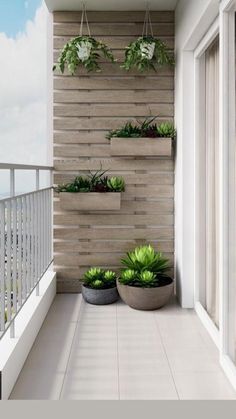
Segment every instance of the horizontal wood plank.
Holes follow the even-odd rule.
[[[102,102],[110,103],[173,103],[174,96],[174,92],[170,90],[151,91],[127,90],[123,93],[119,91],[90,91],[86,92],[82,91],[58,91],[54,92],[54,103],[104,103]]]
[[[64,118],[54,118],[54,130],[77,130],[75,129],[83,130],[106,130],[106,129],[110,130],[117,129],[127,123],[127,118],[98,118],[94,117],[90,118],[79,117],[68,117]],[[167,117],[168,118],[157,118],[156,120],[158,124],[165,122],[167,122],[171,119]],[[135,123],[135,117],[131,120]]]
[[[80,226],[84,225],[103,226],[121,226],[119,225],[128,226],[137,226],[142,225],[149,226],[169,226],[173,225],[173,215],[155,215],[151,214],[141,215],[103,215],[88,215],[80,214],[69,213],[61,215],[62,214],[54,214],[54,225],[67,225]]]
[[[126,90],[174,90],[174,82],[173,77],[156,77],[130,78],[108,78],[78,77],[61,77],[57,76],[59,77],[54,78],[54,89],[57,90],[110,90],[117,90],[121,91]]]
[[[115,253],[117,254],[110,253],[96,254],[92,253],[88,255],[59,254],[61,255],[55,254],[54,258],[54,262],[56,265],[69,266],[100,266],[101,264],[104,266],[114,265],[122,267],[120,260],[124,255],[123,253]],[[173,258],[172,254],[167,253],[163,253],[163,256],[169,259],[169,266],[173,268]]]
[[[117,159],[84,159],[62,160],[54,160],[54,169],[57,171],[63,171],[100,170],[101,168],[104,170],[117,170],[121,171],[126,170],[143,170],[163,172],[168,171],[173,171],[174,165],[173,160],[163,159],[124,159]]]
[[[123,23],[129,24],[135,22],[143,23],[145,14],[145,11],[97,11],[88,11],[87,13],[89,22],[94,23],[94,22],[99,23],[105,22],[110,24],[111,23]],[[64,22],[69,23],[77,23],[81,21],[81,12],[77,12],[61,11],[57,11],[53,13],[54,23],[62,23]],[[153,23],[174,22],[174,11],[152,11],[151,17]]]
[[[141,241],[159,240],[173,240],[174,236],[174,231],[173,227],[162,227],[148,228],[143,228],[137,229],[133,227],[131,228],[106,228],[108,227],[100,228],[82,228],[54,227],[54,238],[62,240],[77,240],[81,239],[96,240],[102,239],[107,240],[111,239],[114,240],[122,240],[133,239]]]
[[[120,241],[109,240],[111,241],[95,241],[86,243],[86,242],[69,241],[65,242],[60,242],[58,241],[54,243],[54,251],[57,253],[71,253],[69,254],[78,253],[82,253],[86,252],[91,253],[125,253],[132,250],[137,246],[137,242],[134,240],[130,240]],[[173,241],[162,241],[164,242],[149,241],[148,243],[154,247],[156,251],[160,252],[171,253],[174,251],[174,245]]]
[[[54,117],[79,117],[83,116],[88,117],[107,117],[111,116],[116,117],[126,117],[126,119],[135,118],[140,117],[147,118],[147,115],[153,116],[164,117],[169,117],[173,118],[174,114],[174,108],[173,104],[142,104],[138,105],[134,104],[127,104],[124,108],[116,104],[111,105],[107,104],[82,104],[84,105],[76,104],[56,104],[54,107]]]
[[[112,22],[114,23],[90,23],[90,30],[94,37],[95,36],[141,36],[143,29],[143,23],[135,23],[123,24]],[[79,35],[80,29],[80,23],[74,23],[72,22],[69,26],[68,23],[54,24],[53,29],[54,36],[68,36],[75,37]],[[159,22],[152,24],[153,32],[154,36],[174,36],[174,23]],[[84,35],[88,35],[88,30],[86,26],[84,28]]]

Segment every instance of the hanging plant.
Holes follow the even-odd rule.
[[[130,43],[126,50],[125,57],[125,61],[121,67],[128,71],[133,68],[137,68],[138,70],[142,72],[146,70],[152,69],[156,71],[156,67],[167,65],[174,65],[174,60],[170,53],[169,53],[167,45],[162,41],[158,39],[153,36],[153,32],[150,15],[149,9],[147,8],[144,21],[143,32],[142,36],[135,41]],[[151,34],[148,34],[149,30]]]
[[[76,71],[79,66],[84,66],[89,72],[93,71],[100,72],[101,70],[97,60],[101,57],[100,52],[107,59],[113,62],[115,61],[112,53],[108,47],[104,44],[96,40],[90,36],[78,36],[78,37],[71,39],[64,47],[59,57],[57,65],[54,66],[53,70],[59,70],[63,74],[67,65],[69,71],[71,75],[74,75]]]
[[[94,38],[91,35],[86,11],[84,4],[82,13],[80,29],[80,35],[76,37],[71,39],[63,48],[58,59],[58,63],[53,67],[53,71],[58,70],[63,74],[67,65],[70,75],[74,75],[76,71],[79,66],[84,66],[88,72],[94,71],[99,72],[101,71],[98,61],[101,55],[107,59],[113,62],[115,61],[114,57],[110,49],[103,43],[98,41]],[[84,18],[86,19],[86,22],[88,31],[88,35],[82,35]]]

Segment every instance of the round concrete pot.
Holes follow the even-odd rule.
[[[146,288],[134,287],[121,284],[117,280],[117,286],[119,294],[122,300],[128,305],[132,308],[138,310],[156,310],[162,307],[167,304],[169,300],[173,293],[174,285],[173,281],[166,285],[160,287],[150,288]]]
[[[96,305],[106,305],[111,304],[117,301],[119,297],[119,295],[116,287],[108,289],[92,289],[82,285],[82,294],[85,301],[91,304]]]

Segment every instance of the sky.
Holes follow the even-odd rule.
[[[0,32],[4,32],[8,37],[14,37],[20,32],[25,32],[25,27],[27,20],[33,20],[35,15],[36,9],[41,5],[42,1],[40,0],[0,0]]]
[[[0,162],[30,164],[48,164],[47,127],[47,10],[43,0],[0,0]],[[0,193],[3,188],[3,178],[4,174],[0,175]]]

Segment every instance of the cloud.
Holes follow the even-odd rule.
[[[0,162],[10,162],[26,164],[47,164],[47,112],[46,108],[47,98],[47,14],[46,5],[42,5],[37,11],[34,20],[26,22],[26,28],[24,33],[19,33],[15,39],[7,37],[5,33],[0,33],[0,143]]]

